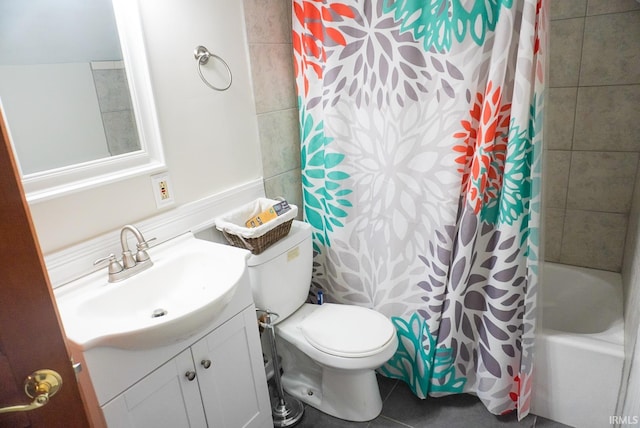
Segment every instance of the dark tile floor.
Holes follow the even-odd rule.
[[[409,387],[404,382],[378,376],[383,405],[382,413],[374,421],[358,423],[341,420],[327,415],[310,406],[305,406],[305,413],[302,420],[296,427],[305,428],[424,428],[488,428],[511,427],[534,428],[567,428],[567,426],[547,419],[530,414],[519,423],[515,414],[507,416],[497,416],[490,414],[475,396],[464,394],[422,400],[413,395]]]

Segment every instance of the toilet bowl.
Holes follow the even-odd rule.
[[[274,320],[278,352],[282,360],[283,375],[281,381],[286,392],[323,412],[342,419],[354,421],[368,421],[378,416],[382,408],[382,402],[374,370],[382,365],[395,354],[398,343],[394,326],[389,319],[374,310],[357,306],[327,303],[320,305],[306,303],[311,280],[312,260],[311,230],[309,224],[294,221],[290,234],[259,255],[250,256],[248,263],[252,289],[256,307],[278,314]]]

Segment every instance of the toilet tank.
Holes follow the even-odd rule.
[[[289,234],[259,254],[250,256],[247,262],[253,296],[256,307],[262,309],[277,313],[279,316],[275,323],[283,320],[298,309],[307,299],[310,286],[312,271],[312,257],[311,227],[306,223],[294,220]]]

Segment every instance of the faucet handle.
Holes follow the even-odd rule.
[[[118,261],[113,253],[112,253],[107,256],[94,261],[93,265],[103,264],[101,263],[108,262],[108,270],[109,274],[114,274],[120,272],[124,269]]]
[[[137,243],[137,252],[135,256],[135,260],[138,262],[144,262],[150,260],[150,258],[146,250],[149,249],[149,244],[147,244],[151,241],[156,240],[155,236],[146,241],[141,242]]]
[[[149,242],[153,241],[157,239],[158,238],[154,237],[147,240],[140,242],[136,243],[138,251],[142,250],[146,250],[150,248],[149,243]]]

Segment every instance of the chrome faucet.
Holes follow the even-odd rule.
[[[122,260],[124,269],[131,269],[139,263],[150,262],[150,258],[146,250],[149,248],[148,244],[145,240],[141,232],[133,225],[126,225],[121,229],[120,238],[122,249]],[[127,239],[127,231],[133,233],[137,240],[137,250],[135,258],[129,249]]]
[[[147,269],[153,265],[148,253],[149,246],[148,242],[156,238],[152,238],[148,241],[145,240],[141,232],[133,225],[126,225],[121,229],[120,238],[122,250],[122,258],[119,262],[113,253],[106,257],[95,261],[94,265],[100,264],[106,261],[109,263],[108,274],[108,282],[116,282],[128,278],[142,271]],[[136,246],[137,250],[134,256],[128,246],[127,236],[127,232],[133,233],[137,241]]]

